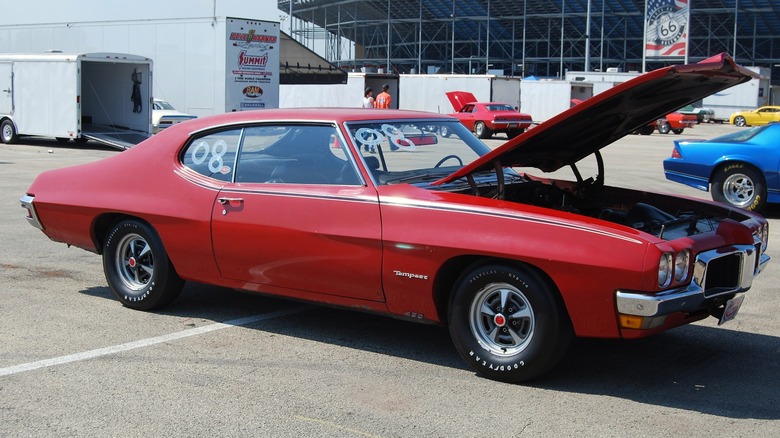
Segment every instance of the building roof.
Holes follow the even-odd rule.
[[[511,74],[535,74],[541,76],[563,76],[564,70],[590,70],[618,67],[624,71],[641,69],[644,37],[644,0],[434,0],[278,0],[279,9],[293,14],[292,35],[299,40],[328,39],[328,59],[338,65],[354,67],[377,65],[396,73],[406,73],[413,69],[424,70],[431,65],[461,74],[478,68],[477,72],[484,72],[492,66]],[[780,62],[780,4],[775,0],[711,0],[691,2],[689,61],[694,62],[722,52],[730,53],[740,64],[775,68]],[[649,69],[681,61],[647,60]],[[348,51],[336,34],[355,42],[355,49]],[[653,0],[672,3],[676,0]]]

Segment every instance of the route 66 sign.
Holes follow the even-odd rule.
[[[645,48],[647,57],[678,57],[685,56],[687,47],[689,10],[688,0],[648,0],[646,8],[646,44]]]

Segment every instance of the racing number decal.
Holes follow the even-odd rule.
[[[406,138],[402,130],[395,126],[387,124],[382,124],[381,131],[371,128],[361,128],[356,131],[355,137],[361,147],[365,146],[369,148],[373,148],[380,144],[386,138],[400,150],[411,151],[415,151],[416,145],[410,139]]]
[[[211,147],[206,140],[200,140],[192,149],[191,154],[192,162],[197,165],[201,164],[207,160],[208,160],[209,171],[213,173],[225,173],[229,172],[229,169],[225,169],[223,157],[228,151],[227,143],[223,140],[217,140]]]

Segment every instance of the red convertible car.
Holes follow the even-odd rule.
[[[133,148],[101,161],[40,173],[21,200],[28,222],[54,240],[101,255],[107,283],[120,303],[132,309],[151,310],[173,302],[186,280],[340,306],[447,326],[460,356],[480,375],[505,382],[525,381],[547,372],[561,359],[573,336],[634,339],[713,316],[724,322],[735,316],[745,293],[767,263],[768,223],[760,215],[723,204],[608,186],[600,149],[676,108],[752,77],[723,54],[698,64],[663,68],[617,86],[570,109],[492,151],[454,118],[437,114],[396,110],[324,109],[261,110],[204,117],[174,125]],[[586,158],[596,160],[597,175],[581,175],[576,164]],[[542,174],[566,167],[573,169],[571,180],[551,180]],[[518,172],[515,167],[539,169],[540,175]]]
[[[519,112],[509,104],[497,102],[477,102],[476,98],[472,93],[463,91],[453,91],[445,93],[456,111],[453,115],[479,138],[490,138],[494,133],[503,132],[510,139],[524,132],[533,122],[530,115]]]

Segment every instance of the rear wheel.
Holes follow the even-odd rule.
[[[743,127],[746,126],[746,119],[742,116],[736,116],[734,120],[734,124],[737,126]]]
[[[441,136],[446,138],[450,136],[451,135],[451,131],[449,127],[447,126],[442,126],[440,129],[440,134]]]
[[[155,230],[151,226],[136,220],[125,220],[115,225],[107,234],[103,255],[103,264],[105,276],[113,293],[124,306],[139,310],[149,310],[161,307],[171,302],[179,295],[184,282],[177,274]]]
[[[486,126],[484,122],[480,121],[475,123],[474,130],[475,134],[478,138],[483,139],[490,138],[492,135],[492,131]]]
[[[14,125],[12,121],[8,119],[4,119],[0,125],[0,139],[3,143],[8,144],[14,143],[18,140],[18,136]]]
[[[478,374],[491,379],[507,382],[518,382],[535,378],[548,371],[559,362],[574,335],[567,315],[555,294],[542,279],[528,271],[500,264],[489,264],[476,267],[461,278],[451,298],[449,313],[449,326],[452,339],[460,355]]]
[[[670,124],[666,121],[665,121],[658,123],[658,129],[659,133],[664,134],[668,134],[671,130]]]
[[[762,175],[754,167],[741,163],[725,165],[719,169],[713,178],[712,185],[712,196],[714,201],[724,202],[736,207],[752,211],[761,211],[764,207],[766,203],[767,190]]]

